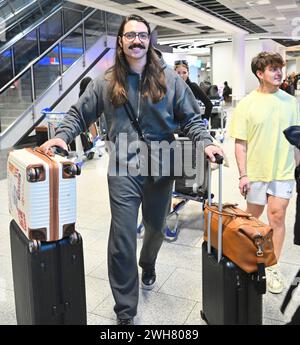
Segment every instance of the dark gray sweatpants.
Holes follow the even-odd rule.
[[[155,264],[158,252],[164,239],[163,230],[165,226],[165,220],[167,215],[170,210],[170,204],[172,192],[173,180],[169,178],[154,183],[152,177],[112,176],[108,176],[108,182],[110,199],[111,215],[111,225],[108,246],[108,272],[110,284],[115,301],[115,305],[114,310],[119,318],[127,318],[136,316],[139,293],[139,286],[137,262],[136,255],[138,210],[142,202],[142,207],[143,223],[145,227],[145,234],[139,260],[139,265],[144,269],[152,268]]]

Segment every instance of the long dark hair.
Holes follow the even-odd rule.
[[[123,50],[119,43],[119,37],[122,37],[125,25],[132,20],[144,23],[147,28],[149,36],[151,33],[150,24],[143,18],[137,15],[128,15],[123,21],[119,29],[116,45],[116,57],[114,66],[106,72],[106,78],[109,82],[108,90],[108,94],[113,105],[116,107],[123,105],[126,101],[128,97],[126,84],[127,84],[126,78],[128,73],[128,64],[125,58]],[[147,62],[143,77],[142,92],[142,97],[150,97],[153,103],[159,102],[164,96],[166,92],[166,84],[165,77],[162,66],[161,66],[157,55],[153,47],[150,39],[147,55]]]

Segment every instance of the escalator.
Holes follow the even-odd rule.
[[[62,5],[63,1],[61,0],[5,0],[0,2],[0,49],[4,46],[12,42],[12,40],[17,39],[29,32],[32,25],[35,25]]]
[[[86,15],[92,9],[87,7],[59,0],[51,0],[28,1],[22,1],[34,5],[30,6],[28,5],[21,12],[22,16],[19,18],[18,14],[11,17],[16,21],[6,27],[6,22],[1,32],[0,28],[0,37],[2,37],[0,47],[0,88],[7,84],[7,82],[13,78],[24,69],[28,63],[39,56],[45,51],[66,32]],[[4,1],[10,3],[13,1]]]
[[[9,69],[10,75],[8,83],[0,88],[0,149],[10,147],[40,119],[43,107],[49,107],[72,85],[81,78],[95,60],[108,51],[107,35],[110,19],[109,15],[105,12],[70,3],[65,1],[63,6],[37,27],[10,47],[11,55],[7,54],[5,58],[11,63],[5,64],[0,62],[0,81]],[[110,62],[103,60],[100,69],[105,70]],[[64,99],[64,111],[69,106]],[[34,57],[38,51],[38,57]],[[72,103],[75,97],[72,96]]]
[[[51,24],[47,23],[51,16],[34,29],[42,33],[41,27],[48,28],[45,32],[45,36],[38,34],[37,37],[39,50],[45,49],[39,56],[26,64],[24,62],[31,53],[33,44],[29,39],[29,43],[23,43],[17,63],[14,59],[15,46],[9,47],[13,53],[8,61],[13,61],[13,65],[26,65],[23,69],[0,88],[0,179],[6,177],[6,166],[7,154],[12,147],[24,147],[34,145],[35,129],[43,120],[44,116],[43,111],[45,107],[55,111],[66,111],[78,99],[78,87],[81,79],[88,74],[91,78],[95,78],[104,72],[112,63],[115,50],[115,40],[119,26],[124,17],[114,14],[82,6],[64,2],[64,6],[56,13],[51,15],[59,15],[61,20],[55,20]],[[52,39],[51,44],[47,41],[47,37],[58,37],[57,41]],[[56,29],[60,27],[62,32],[58,35]]]

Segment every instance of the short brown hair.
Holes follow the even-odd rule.
[[[257,56],[252,59],[251,66],[252,71],[257,78],[256,72],[257,74],[257,71],[261,71],[264,72],[267,66],[277,67],[281,67],[285,66],[285,63],[282,57],[279,53],[271,52],[264,52],[266,51],[259,53]]]

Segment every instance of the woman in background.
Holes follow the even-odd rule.
[[[197,83],[193,82],[189,79],[189,69],[188,62],[185,60],[177,60],[179,61],[175,61],[174,69],[181,78],[185,81],[192,91],[196,99],[201,101],[204,104],[205,108],[205,112],[202,116],[203,120],[204,118],[208,120],[209,120],[213,106],[212,103],[208,97],[204,92],[199,86]]]

